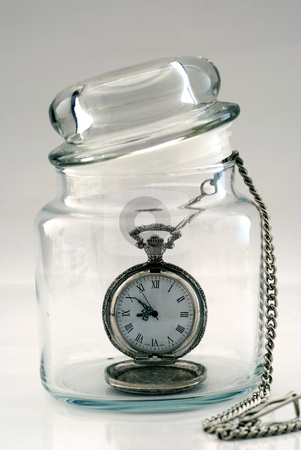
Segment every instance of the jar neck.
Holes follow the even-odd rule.
[[[154,180],[135,177],[131,178],[130,174],[126,174],[122,180],[123,184],[119,183],[119,189],[116,189],[116,185],[112,182],[112,188],[110,191],[109,177],[98,173],[93,164],[92,170],[88,173],[86,167],[84,173],[78,168],[74,171],[59,171],[57,176],[58,184],[58,195],[56,200],[63,203],[68,207],[81,209],[92,203],[97,203],[98,199],[112,193],[118,197],[122,197],[125,191],[136,191],[148,195],[148,189],[176,191],[187,190],[192,186],[196,186],[193,191],[197,197],[202,191],[205,195],[202,201],[204,206],[215,203],[221,200],[228,195],[233,195],[234,191],[235,173],[235,162],[231,159],[230,161],[203,168],[197,168],[183,174],[162,174]]]
[[[208,172],[223,171],[225,167],[220,167],[220,162],[231,155],[232,151],[229,141],[230,134],[228,126],[191,138],[161,145],[122,156],[112,158],[102,162],[61,167],[57,167],[60,189],[68,195],[79,197],[85,197],[96,193],[101,194],[139,188],[148,185],[156,183],[167,183],[175,179]]]

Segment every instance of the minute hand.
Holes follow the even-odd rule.
[[[158,321],[158,312],[153,309],[149,304],[149,306],[145,303],[137,298],[137,297],[128,296],[125,298],[129,298],[130,300],[134,299],[138,301],[143,307],[144,308],[142,312],[138,317],[143,317],[144,319],[142,320],[147,320],[149,316],[155,317]]]
[[[135,297],[129,296],[125,297],[128,298],[132,300],[133,299],[137,300],[144,308],[153,310],[153,309],[150,305],[148,306],[147,304]]]
[[[153,310],[153,309],[150,304],[145,295],[143,291],[141,291],[141,292],[149,306],[152,310]]]
[[[142,294],[147,302],[149,306],[149,307],[146,308],[152,312],[148,315],[151,315],[157,319],[158,320],[159,320],[158,317],[158,312],[153,309],[146,297],[143,291],[141,291]]]

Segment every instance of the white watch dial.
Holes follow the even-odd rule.
[[[120,333],[127,343],[132,347],[146,352],[163,353],[174,349],[181,345],[189,335],[193,327],[195,318],[195,311],[194,302],[189,291],[179,279],[171,276],[159,274],[142,275],[134,281],[130,283],[120,292],[115,311],[117,324]]]

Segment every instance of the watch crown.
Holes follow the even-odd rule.
[[[181,237],[181,231],[176,228],[159,223],[148,225],[144,225],[137,227],[129,233],[131,237],[137,241],[135,246],[140,249],[144,249],[148,257],[148,262],[162,262],[162,256],[167,248],[171,250],[174,246],[174,241]],[[145,241],[140,235],[142,233],[148,231],[160,231],[169,232],[171,236],[168,238],[165,244],[164,239],[157,235],[153,235]]]
[[[151,247],[155,247],[162,246],[164,242],[164,239],[159,237],[158,235],[152,235],[148,240],[147,238],[147,242]]]

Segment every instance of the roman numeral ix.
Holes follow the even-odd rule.
[[[132,331],[134,328],[132,323],[128,323],[130,324],[125,325],[125,328],[128,333]]]

